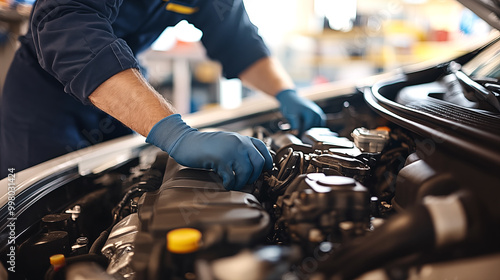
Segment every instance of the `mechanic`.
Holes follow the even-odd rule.
[[[193,24],[203,32],[202,41],[209,57],[219,61],[227,78],[239,77],[245,84],[276,97],[280,103],[280,110],[289,121],[293,129],[303,131],[311,127],[324,125],[324,113],[316,104],[297,95],[292,80],[277,61],[273,59],[255,27],[250,21],[241,0],[79,0],[38,0],[34,6],[27,35],[20,37],[20,45],[6,78],[0,110],[1,178],[5,177],[7,168],[14,168],[18,171],[69,152],[94,144],[128,134],[133,130],[146,137],[146,141],[169,153],[178,162],[188,167],[212,169],[220,175],[226,189],[239,189],[244,185],[255,181],[263,169],[272,168],[272,159],[263,141],[229,132],[200,132],[184,123],[173,107],[152,88],[141,74],[135,55],[149,47],[167,26],[173,26],[184,19]]]

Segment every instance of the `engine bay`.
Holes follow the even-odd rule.
[[[263,140],[273,157],[274,169],[264,171],[254,185],[247,185],[243,191],[226,191],[221,180],[213,171],[183,167],[157,148],[146,148],[136,156],[99,172],[67,179],[47,193],[45,199],[34,201],[18,215],[19,222],[24,216],[24,224],[19,223],[16,250],[17,272],[12,279],[285,279],[495,279],[500,275],[499,264],[500,209],[496,203],[500,194],[499,162],[500,116],[491,98],[482,100],[475,94],[457,96],[457,89],[467,91],[455,64],[467,64],[477,53],[445,64],[397,77],[366,88],[356,88],[353,92],[318,101],[328,118],[326,127],[312,129],[301,135],[289,130],[286,121],[275,112],[223,124],[210,130],[233,130]],[[63,266],[50,257],[59,254],[65,255]],[[494,78],[489,77],[489,88],[496,90]],[[10,250],[5,237],[2,252]],[[1,259],[7,268],[9,259]],[[498,93],[491,93],[498,102]]]

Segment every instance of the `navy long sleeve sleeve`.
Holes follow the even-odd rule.
[[[216,0],[212,1],[199,1],[200,7],[198,14],[192,17],[193,24],[203,32],[202,41],[207,50],[208,57],[220,61],[223,66],[224,75],[228,78],[236,78],[243,71],[252,64],[259,59],[271,55],[259,34],[257,28],[251,23],[244,6],[242,0]]]
[[[125,41],[115,36],[112,25],[117,16],[122,1],[116,0],[83,0],[79,1],[57,0],[38,0],[35,5],[32,16],[31,26],[32,38],[40,66],[64,85],[64,91],[71,94],[84,103],[88,103],[88,96],[103,82],[118,72],[130,68],[137,68],[138,64],[131,50]]]
[[[225,76],[229,78],[237,77],[242,71],[259,59],[269,55],[269,51],[258,34],[257,29],[250,21],[241,0],[186,1],[178,0],[163,1],[143,0],[38,0],[35,5],[30,24],[34,49],[41,67],[57,79],[64,87],[64,91],[71,94],[84,103],[88,103],[88,96],[103,82],[118,72],[130,68],[138,68],[138,63],[135,58],[135,54],[147,48],[166,27],[172,25],[185,18],[203,31],[202,42],[206,48],[208,56],[221,62]],[[186,15],[169,9],[169,4],[192,8],[193,13]]]

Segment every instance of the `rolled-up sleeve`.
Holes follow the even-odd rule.
[[[129,68],[138,68],[138,63],[133,53],[125,41],[116,37],[111,25],[116,18],[122,0],[82,0],[78,1],[62,0],[38,0],[34,8],[30,27],[33,35],[33,39],[38,61],[42,68],[56,78],[63,84],[65,92],[71,94],[85,104],[90,103],[88,96],[102,83],[115,74]]]
[[[207,55],[211,58],[220,61],[223,67],[223,73],[226,78],[235,78],[248,67],[259,59],[270,55],[269,51],[262,39],[259,35],[257,27],[252,24],[246,12],[243,2],[240,0],[216,0],[208,1],[200,0],[200,8],[198,12],[192,15],[191,22],[203,32],[202,42],[207,50]]]

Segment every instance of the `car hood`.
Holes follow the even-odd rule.
[[[493,27],[500,30],[500,0],[456,0],[472,11]]]

